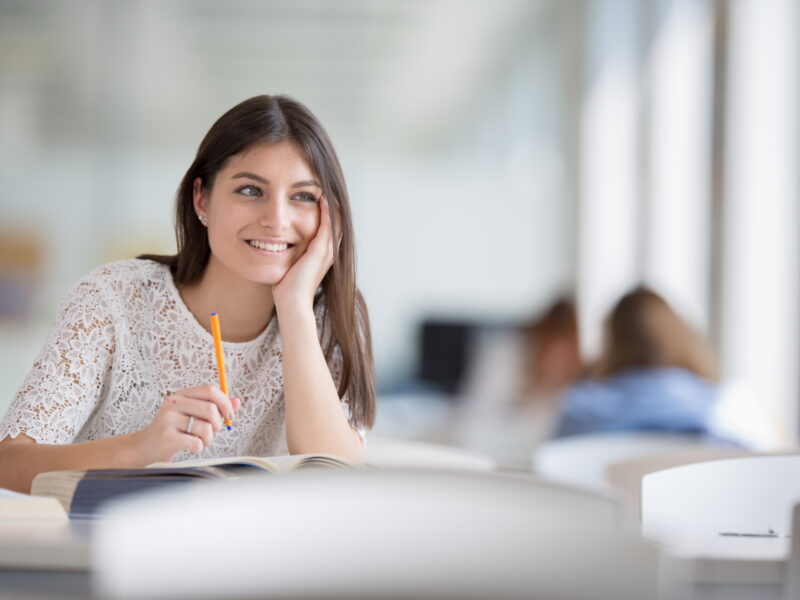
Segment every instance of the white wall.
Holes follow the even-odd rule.
[[[640,28],[642,4],[634,0],[599,0],[588,3],[586,12],[585,89],[581,111],[580,154],[579,174],[580,192],[577,216],[578,254],[578,292],[583,351],[590,358],[597,358],[601,345],[602,322],[614,303],[641,278],[640,261],[641,198],[640,161]]]
[[[730,46],[727,156],[729,161],[725,182],[727,193],[724,218],[722,360],[725,374],[749,386],[759,403],[773,413],[791,440],[796,441],[798,413],[798,380],[800,315],[800,182],[797,168],[800,163],[800,121],[797,113],[800,102],[800,50],[797,33],[800,28],[800,7],[794,0],[765,0],[756,4],[739,0],[730,5]]]
[[[649,103],[646,150],[648,189],[644,197],[646,204],[643,277],[646,283],[664,295],[673,306],[704,335],[709,331],[710,310],[712,243],[711,198],[713,66],[713,6],[709,0],[662,0],[654,18],[654,26],[645,69]]]

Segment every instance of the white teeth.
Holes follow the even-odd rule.
[[[268,251],[276,252],[280,252],[284,251],[288,248],[288,244],[284,243],[280,244],[272,244],[264,243],[254,240],[249,241],[249,243],[256,248]]]

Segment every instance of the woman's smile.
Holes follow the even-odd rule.
[[[259,254],[269,256],[286,256],[295,245],[285,242],[281,242],[258,240],[246,240],[252,250]]]

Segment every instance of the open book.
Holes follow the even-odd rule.
[[[11,520],[15,521],[24,520],[66,520],[67,514],[62,506],[55,498],[35,496],[0,488],[0,522]]]
[[[322,454],[303,454],[277,457],[241,457],[206,459],[195,459],[173,463],[155,463],[139,469],[109,469],[71,470],[47,472],[37,475],[32,482],[31,495],[56,497],[72,518],[92,518],[105,501],[127,494],[141,492],[170,485],[184,484],[206,480],[238,479],[244,477],[269,473],[284,473],[299,470],[342,468],[358,468],[359,464],[337,456]]]

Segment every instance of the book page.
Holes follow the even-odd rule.
[[[165,469],[191,467],[209,467],[229,465],[245,465],[272,472],[279,470],[269,457],[239,456],[238,457],[222,458],[200,458],[174,462],[159,462],[150,464],[145,468],[156,468]]]
[[[85,473],[83,470],[63,470],[57,471],[40,473],[34,477],[31,487],[31,494],[37,496],[51,496],[58,500],[64,511],[68,514],[71,501],[74,491],[78,483]]]
[[[15,520],[67,520],[67,513],[57,498],[45,496],[33,496],[2,489],[0,493],[0,521]]]
[[[300,454],[277,457],[271,457],[270,459],[276,466],[279,472],[286,472],[298,470],[315,469],[357,468],[361,466],[354,462],[334,455],[324,454]]]
[[[243,456],[228,458],[191,459],[172,463],[163,462],[150,464],[148,468],[199,467],[233,465],[247,465],[275,473],[282,473],[300,469],[315,468],[357,468],[358,464],[343,458],[326,454],[301,454],[284,456],[264,457]]]

